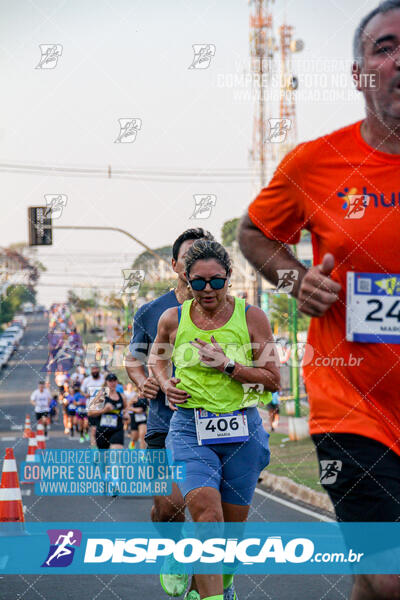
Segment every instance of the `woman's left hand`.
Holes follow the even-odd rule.
[[[214,337],[215,336],[211,336],[211,344],[208,343],[196,337],[194,341],[189,342],[199,350],[199,360],[207,366],[212,367],[222,372],[223,372],[225,366],[229,359],[228,359],[223,350]]]

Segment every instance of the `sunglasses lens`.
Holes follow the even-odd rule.
[[[225,283],[225,279],[221,278],[215,278],[210,280],[210,284],[212,288],[212,289],[217,290],[221,289],[224,287]]]
[[[201,291],[205,289],[206,283],[204,279],[195,279],[190,282],[192,289],[196,291]]]

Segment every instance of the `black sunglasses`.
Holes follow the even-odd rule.
[[[222,277],[215,277],[211,279],[198,278],[190,280],[189,279],[189,283],[193,290],[198,291],[203,291],[206,287],[208,282],[213,290],[219,290],[223,288],[227,279]]]

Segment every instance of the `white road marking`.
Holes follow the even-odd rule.
[[[31,489],[22,488],[21,491],[21,495],[24,496],[30,496],[31,494]]]
[[[15,436],[13,437],[0,437],[0,441],[16,441],[16,437]]]
[[[255,492],[259,494],[280,504],[297,511],[307,515],[313,517],[317,520],[329,522],[334,522],[334,520],[328,517],[301,506],[289,501],[273,495],[256,487]]]

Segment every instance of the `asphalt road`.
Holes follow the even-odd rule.
[[[18,351],[0,376],[0,458],[4,458],[5,447],[13,447],[18,464],[26,458],[27,442],[21,435],[26,413],[31,413],[31,422],[35,422],[33,408],[29,403],[30,394],[43,374],[41,370],[47,357],[47,346],[46,342],[47,322],[41,314],[30,317],[28,326]],[[131,575],[74,576],[44,575],[0,576],[0,600],[53,600],[57,598],[101,600],[158,599],[167,598],[161,588],[157,576]],[[26,521],[96,521],[148,521],[152,501],[146,498],[56,497],[35,496],[33,490],[23,489],[23,500]],[[239,600],[343,600],[349,597],[352,579],[348,576],[267,575],[253,576],[240,575],[235,578]],[[272,498],[261,491],[256,492],[250,513],[250,521],[319,521],[318,514],[312,510],[308,513],[294,503],[282,504],[279,498]],[[77,439],[71,442],[64,434],[61,423],[52,427],[47,447],[67,449],[77,447],[87,447],[87,444],[80,446]],[[22,486],[29,489],[34,486]]]

